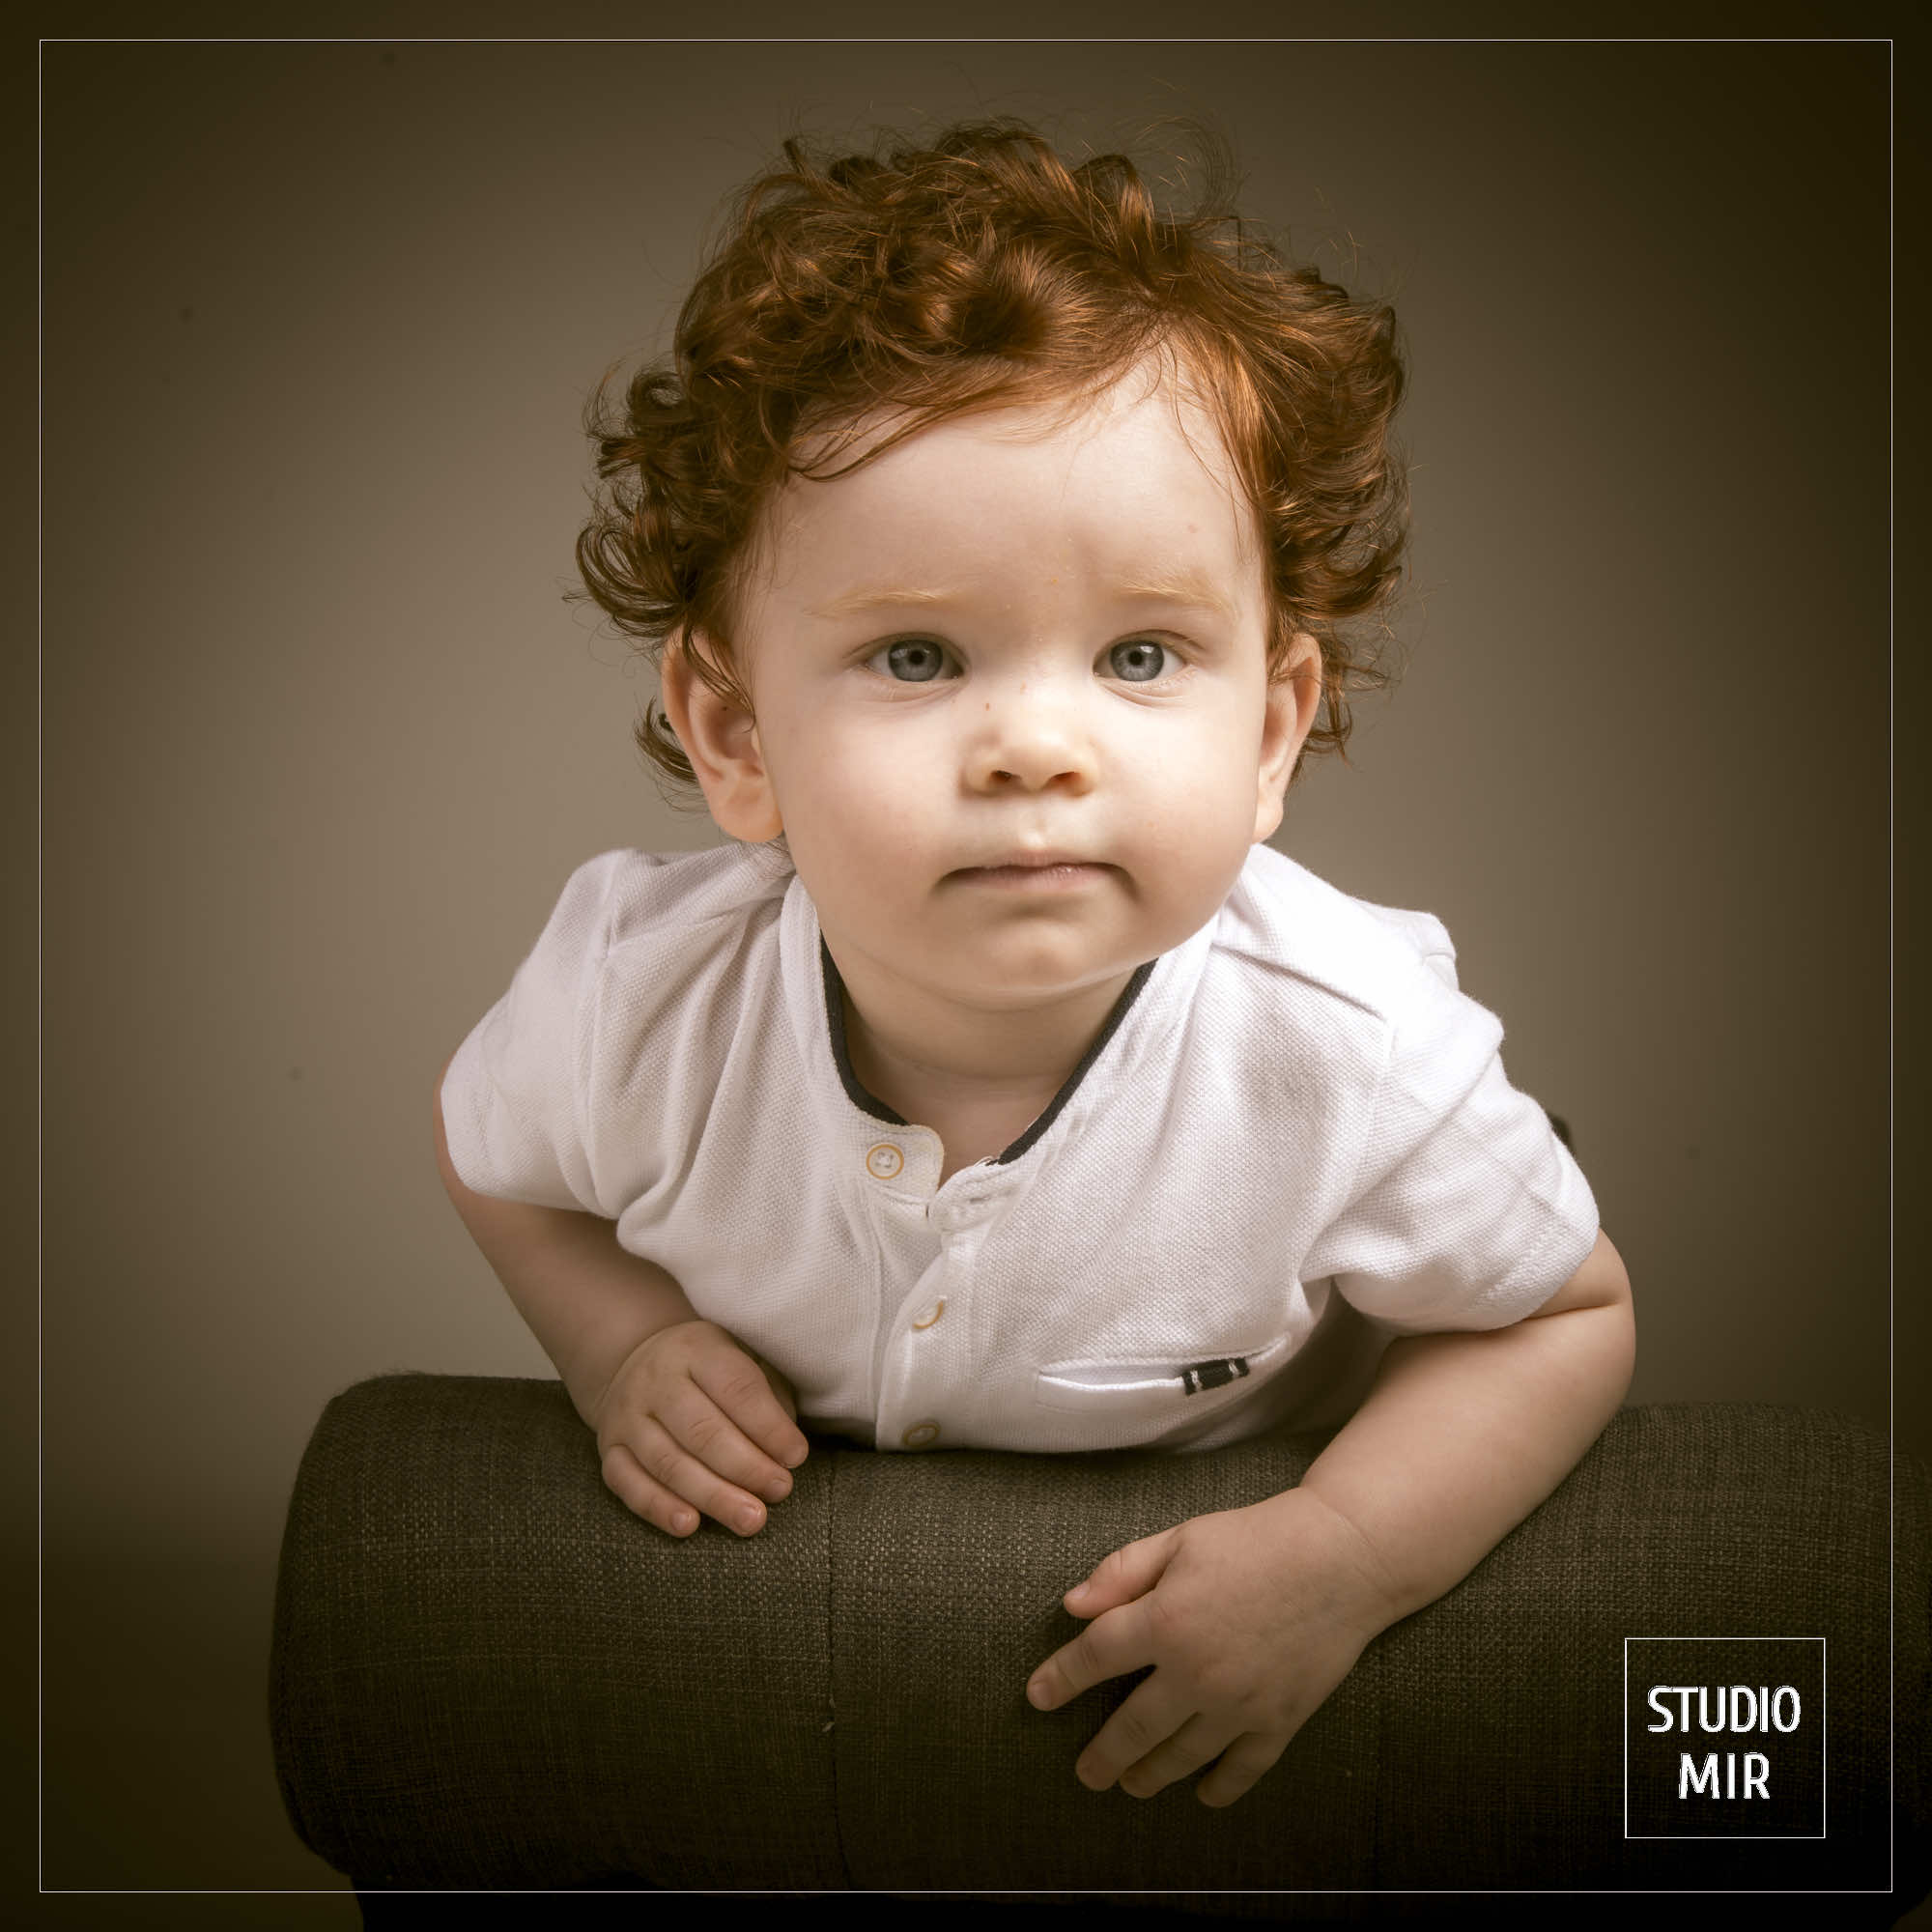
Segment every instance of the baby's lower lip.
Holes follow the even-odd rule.
[[[997,887],[1043,890],[1075,888],[1096,882],[1107,867],[1093,864],[1067,864],[1037,867],[1019,866],[971,868],[958,875],[969,882]]]

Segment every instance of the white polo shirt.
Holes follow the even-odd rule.
[[[1083,1063],[1017,1142],[938,1185],[943,1145],[861,1088],[845,1055],[839,982],[807,890],[775,850],[735,845],[684,856],[611,850],[578,868],[509,988],[455,1054],[440,1097],[455,1171],[473,1191],[612,1218],[621,1246],[667,1268],[694,1305],[793,1380],[803,1425],[889,1449],[948,1446],[1061,1453],[1141,1446],[1202,1451],[1276,1428],[1331,1429],[1353,1411],[1393,1334],[1505,1326],[1539,1308],[1587,1258],[1599,1228],[1592,1191],[1538,1104],[1506,1082],[1498,1019],[1456,989],[1453,948],[1438,920],[1352,900],[1268,846],[1257,845],[1215,919],[1136,973]]]

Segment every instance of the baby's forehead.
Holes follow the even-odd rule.
[[[1128,521],[1233,530],[1235,550],[1243,566],[1261,556],[1259,515],[1222,434],[1220,415],[1197,384],[1166,365],[1140,364],[1103,384],[994,396],[967,409],[939,413],[903,403],[879,403],[840,417],[825,416],[796,438],[788,469],[765,499],[758,533],[767,552],[794,534],[831,526],[842,509],[939,535],[950,535],[962,506],[1013,489],[1040,489],[1044,478],[1112,495],[1132,513]]]
[[[1058,461],[1004,489],[1006,474],[998,466],[955,491],[946,488],[944,472],[879,477],[880,486],[845,497],[795,496],[776,509],[746,558],[736,611],[753,625],[804,623],[811,635],[836,638],[849,625],[978,624],[1027,614],[1029,621],[1163,623],[1190,631],[1195,623],[1229,624],[1240,635],[1268,622],[1272,604],[1254,531],[1202,478],[1190,489],[1175,484],[1172,469],[1127,483],[1101,464],[1089,470],[1098,488],[1062,490]],[[1118,607],[1118,617],[1096,617],[1101,607]]]

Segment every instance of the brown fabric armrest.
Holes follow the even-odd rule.
[[[1136,1901],[1175,1889],[1275,1895],[1163,1901],[1245,1916],[1304,1917],[1321,1902],[1294,1889],[1890,1889],[1892,1684],[1896,1684],[1897,1886],[1922,1891],[1926,1830],[1928,1483],[1922,1466],[1897,1464],[1895,1661],[1889,1555],[1893,1526],[1887,1443],[1858,1421],[1828,1412],[1750,1405],[1625,1410],[1560,1491],[1449,1596],[1386,1633],[1256,1788],[1226,1811],[1200,1805],[1191,1779],[1146,1802],[1079,1786],[1073,1760],[1134,1680],[1119,1680],[1050,1715],[1024,1703],[1029,1669],[1078,1629],[1058,1597],[1108,1550],[1191,1516],[1248,1503],[1293,1484],[1320,1443],[1267,1439],[1198,1456],[1029,1457],[978,1452],[881,1455],[820,1439],[763,1533],[743,1542],[710,1522],[679,1544],[632,1517],[601,1485],[593,1441],[555,1382],[407,1375],[363,1381],[330,1402],[305,1453],[291,1503],[278,1587],[270,1703],[275,1754],[291,1820],[309,1846],[362,1885],[513,1889],[638,1877],[677,1889],[1089,1890]],[[1623,1831],[1624,1637],[1799,1634],[1829,1638],[1831,1830],[1823,1841],[1626,1840]]]

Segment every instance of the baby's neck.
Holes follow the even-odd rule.
[[[863,1009],[848,983],[842,994],[846,1051],[854,1075],[868,1092],[912,1122],[935,1127],[947,1138],[947,1125],[977,1140],[1017,1122],[1006,1144],[1049,1104],[1095,1038],[1128,980],[1130,972],[1048,1007],[1007,1011],[948,1009],[915,1000],[890,1011]]]

